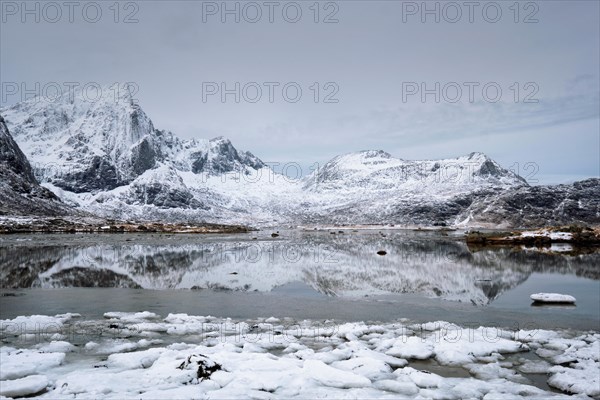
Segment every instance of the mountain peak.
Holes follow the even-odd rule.
[[[391,154],[388,153],[382,150],[363,150],[356,153],[358,154],[365,158],[378,158],[376,157],[383,158],[392,158]]]
[[[471,160],[491,160],[491,158],[484,153],[482,152],[472,152],[468,155],[468,159]]]
[[[221,135],[216,137],[215,137],[211,139],[210,138],[210,142],[217,143],[223,142],[227,143],[231,143],[231,141],[227,138]]]

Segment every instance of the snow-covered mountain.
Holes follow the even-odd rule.
[[[184,141],[167,131],[157,130],[150,119],[134,100],[128,91],[114,91],[106,89],[101,91],[99,99],[92,101],[81,92],[67,93],[55,100],[36,98],[20,103],[3,111],[9,127],[20,146],[32,162],[37,177],[67,191],[78,193],[106,191],[131,183],[139,176],[163,163],[171,165],[179,170],[212,175],[230,171],[262,168],[264,164],[250,153],[237,151],[227,139],[221,137],[210,140],[198,140]]]
[[[254,225],[283,224],[356,224],[387,223],[412,225],[505,226],[525,226],[575,222],[600,223],[600,180],[594,179],[575,185],[556,187],[530,187],[525,180],[481,153],[473,153],[453,159],[416,161],[395,158],[383,151],[361,151],[336,157],[308,176],[296,181],[276,173],[251,153],[237,150],[227,138],[219,137],[209,140],[182,140],[169,131],[159,130],[127,91],[103,90],[99,100],[91,101],[80,93],[67,93],[59,100],[32,99],[2,110],[14,138],[32,164],[34,176],[66,203],[105,217],[124,219],[238,223]]]
[[[505,169],[482,153],[475,153],[452,159],[414,161],[395,158],[383,151],[362,151],[336,157],[305,179],[303,188],[312,194],[315,203],[319,205],[309,217],[309,221],[315,223],[325,220],[340,224],[375,223],[456,225],[459,221],[459,214],[480,195],[502,192],[529,186],[524,179],[512,172]]]
[[[323,192],[340,190],[365,191],[380,190],[409,191],[423,193],[431,190],[435,195],[447,193],[454,194],[464,189],[468,191],[474,187],[506,187],[527,185],[525,180],[512,172],[506,170],[482,153],[474,153],[453,159],[418,161],[398,159],[383,151],[362,151],[336,157],[327,163],[320,169],[307,178],[305,187],[310,190]]]

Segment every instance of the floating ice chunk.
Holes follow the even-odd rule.
[[[91,351],[96,354],[109,354],[125,352],[131,351],[135,350],[139,348],[138,344],[124,339],[111,339],[106,341],[99,344],[94,342],[90,342],[86,343],[85,348],[86,350]]]
[[[3,348],[0,352],[1,361],[0,364],[0,380],[13,379],[20,378],[40,372],[59,365],[64,361],[65,353],[45,353],[35,350],[30,350],[26,349],[18,350],[10,348]]]
[[[541,360],[534,361],[532,360],[523,360],[521,365],[518,366],[518,370],[523,373],[532,374],[544,374],[548,372],[551,366],[550,364],[545,361]]]
[[[348,360],[335,362],[331,364],[332,367],[346,371],[349,371],[366,377],[373,380],[380,379],[391,374],[392,371],[389,365],[382,361],[369,357],[356,357]]]
[[[391,367],[398,368],[406,366],[409,362],[407,360],[375,351],[368,349],[363,349],[355,351],[355,356],[372,358],[383,362],[391,366]]]
[[[19,316],[11,320],[0,320],[0,331],[5,335],[19,335],[27,333],[42,333],[50,335],[60,332],[65,322],[80,316],[79,314],[69,313],[65,314],[59,314],[55,316],[39,315],[23,316]]]
[[[367,378],[350,372],[340,370],[327,365],[321,361],[315,360],[306,360],[304,363],[304,369],[309,377],[322,384],[323,385],[338,388],[357,388],[369,386],[371,385],[371,381]]]
[[[419,387],[424,388],[438,388],[443,384],[444,378],[436,374],[426,371],[420,371],[415,369],[411,367],[407,367],[394,371],[394,374],[401,376],[406,374],[410,379],[413,382]]]
[[[203,323],[213,319],[213,317],[207,316],[209,317],[199,316],[191,316],[187,314],[183,313],[170,313],[163,321],[174,324],[193,323]]]
[[[532,342],[545,343],[552,339],[560,336],[559,332],[555,331],[546,330],[540,329],[534,329],[532,330],[521,330],[515,333],[515,339],[524,342]]]
[[[305,348],[295,353],[297,357],[305,359],[309,359],[309,358],[321,361],[327,364],[331,364],[333,362],[349,359],[353,354],[352,350],[347,348],[339,349],[335,349],[331,351],[325,352],[320,352],[316,353],[311,348]]]
[[[165,349],[154,348],[146,350],[128,353],[112,354],[108,357],[108,365],[112,367],[127,369],[149,368],[159,357],[165,350]]]
[[[117,319],[121,320],[125,322],[143,322],[149,319],[157,319],[161,317],[154,313],[146,311],[142,312],[110,312],[104,313],[104,317],[108,319]]]
[[[248,343],[248,342],[243,344],[243,350],[244,352],[253,353],[267,353],[267,350],[261,346],[260,346],[255,343]]]
[[[385,353],[392,356],[409,359],[427,359],[433,355],[433,344],[426,342],[421,338],[414,336],[409,337],[403,337],[396,340],[391,348],[387,351]]]
[[[560,366],[553,366],[549,371],[552,375],[548,380],[549,385],[568,393],[585,394],[591,397],[596,397],[600,396],[600,363],[592,360],[581,360],[574,365],[574,369]]]
[[[573,339],[561,338],[557,338],[546,343],[543,348],[537,350],[537,354],[548,359],[555,364],[562,364],[584,360],[600,361],[600,335],[594,333],[593,335],[581,336]]]
[[[477,364],[469,364],[465,367],[469,370],[469,372],[479,379],[485,380],[502,379],[500,378],[509,380],[513,382],[524,383],[528,383],[528,380],[513,370],[508,368],[503,368],[500,364],[496,362],[497,363]]]
[[[8,397],[22,397],[36,394],[46,389],[49,383],[48,378],[43,375],[31,375],[26,377],[13,380],[0,381],[0,395]]]
[[[42,352],[47,353],[66,353],[75,351],[75,346],[70,343],[63,341],[51,341],[53,342],[40,344],[35,347]]]
[[[461,329],[447,333],[439,338],[435,333],[427,338],[434,341],[434,351],[436,360],[443,365],[462,365],[471,363],[478,358],[484,357],[488,357],[496,353],[513,353],[530,350],[528,346],[520,342],[503,338],[503,334],[501,330],[497,328],[489,328],[481,327],[476,329],[466,330]]]
[[[396,380],[389,380],[380,380],[374,383],[374,387],[381,390],[398,393],[404,395],[411,396],[419,393],[419,388],[414,383],[410,382],[403,382]]]
[[[530,298],[536,302],[547,303],[575,303],[576,301],[575,297],[569,295],[553,293],[537,293],[530,295]]]

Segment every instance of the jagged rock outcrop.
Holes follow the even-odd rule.
[[[583,224],[600,225],[600,179],[593,178],[569,184],[546,186],[524,186],[482,196],[475,201],[461,213],[467,223],[494,226],[521,227],[534,227],[554,225]]]
[[[0,215],[63,215],[68,213],[68,208],[50,191],[40,186],[36,180],[29,162],[12,137],[5,123],[4,119],[0,114]]]

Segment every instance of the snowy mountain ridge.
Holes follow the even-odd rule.
[[[1,110],[16,141],[32,164],[36,178],[68,204],[101,216],[126,220],[154,220],[237,223],[257,226],[279,224],[375,224],[478,226],[528,226],[577,221],[600,223],[600,181],[592,179],[569,187],[544,190],[529,186],[523,178],[504,168],[484,154],[476,152],[452,159],[415,161],[396,158],[381,150],[367,150],[337,156],[311,174],[300,179],[292,179],[275,172],[252,153],[237,150],[227,138],[182,140],[171,132],[155,128],[151,120],[126,90],[117,95],[107,89],[97,101],[89,101],[81,92],[55,100],[32,99]]]
[[[477,152],[451,159],[414,161],[395,158],[388,153],[383,151],[366,150],[335,157],[320,169],[314,172],[306,181],[305,187],[309,189],[328,190],[334,190],[345,188],[364,189],[368,190],[379,189],[398,189],[399,184],[405,189],[410,189],[412,185],[418,185],[418,190],[422,191],[424,186],[435,186],[437,191],[443,188],[454,192],[464,186],[527,186],[527,182],[522,178],[514,173],[506,170],[483,153]]]
[[[226,138],[220,137],[210,140],[181,140],[170,132],[156,129],[150,119],[127,91],[120,91],[118,95],[109,90],[103,90],[98,100],[91,101],[81,92],[66,94],[54,101],[43,98],[31,99],[1,111],[6,118],[10,130],[23,151],[34,164],[36,176],[43,182],[48,182],[67,191],[78,193],[104,191],[128,184],[148,170],[156,168],[159,163],[169,163],[179,170],[217,174],[235,169],[260,168],[264,164],[250,153],[237,151]]]

